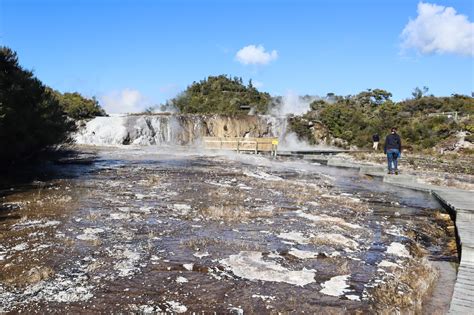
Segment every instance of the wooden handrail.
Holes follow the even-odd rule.
[[[269,152],[276,157],[277,152],[278,142],[278,138],[258,138],[254,137],[250,138],[246,137],[236,137],[232,138],[226,137],[203,137],[203,142],[204,146],[208,149],[216,149],[233,150],[238,152],[243,151],[252,151],[256,154],[259,152]]]

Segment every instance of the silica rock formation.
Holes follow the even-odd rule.
[[[287,120],[283,117],[265,116],[236,116],[232,117],[219,115],[180,115],[162,114],[160,115],[138,115],[103,117],[97,117],[85,123],[74,136],[76,144],[99,145],[184,145],[198,143],[203,136],[220,137],[283,137],[286,133]]]

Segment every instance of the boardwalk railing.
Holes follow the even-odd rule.
[[[233,137],[204,137],[203,140],[204,147],[207,149],[222,150],[231,150],[239,152],[243,151],[252,152],[256,154],[260,152],[270,152],[272,156],[277,156],[278,142],[278,138],[255,138]]]

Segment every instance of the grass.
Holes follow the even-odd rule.
[[[391,271],[392,275],[371,290],[373,305],[376,309],[381,310],[389,314],[391,309],[395,313],[421,313],[422,302],[424,297],[430,292],[431,288],[438,276],[438,271],[424,258],[410,261],[403,269],[399,268]]]

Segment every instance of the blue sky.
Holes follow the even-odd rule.
[[[22,65],[33,71],[46,84],[61,91],[78,91],[89,96],[95,95],[109,111],[129,111],[165,101],[190,84],[211,75],[226,74],[243,77],[245,81],[252,78],[259,88],[274,95],[284,95],[289,91],[300,94],[323,95],[329,92],[345,95],[353,94],[368,88],[383,88],[393,92],[395,101],[409,97],[414,87],[428,86],[431,93],[442,96],[454,93],[470,94],[474,91],[473,26],[473,1],[436,1],[424,3],[420,11],[419,1],[402,0],[370,1],[329,0],[321,1],[229,1],[166,1],[124,0],[106,1],[0,0],[0,43],[17,51]]]

